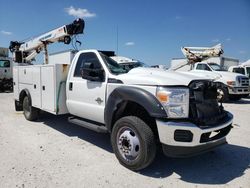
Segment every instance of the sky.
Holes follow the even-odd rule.
[[[85,19],[85,27],[84,34],[78,37],[82,44],[78,49],[87,49],[110,50],[116,51],[116,54],[140,60],[150,65],[161,64],[169,65],[172,58],[180,57],[184,57],[180,49],[183,46],[199,46],[209,47],[221,43],[224,50],[224,56],[236,58],[243,62],[250,59],[250,0],[209,0],[205,1],[197,0],[160,0],[156,1],[150,0],[77,0],[17,0],[0,0],[0,47],[8,47],[11,40],[20,41],[40,34],[69,23],[79,17]],[[53,44],[49,46],[50,53],[68,49],[72,49],[72,45],[57,44]]]

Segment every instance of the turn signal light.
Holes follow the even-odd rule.
[[[158,92],[157,95],[158,100],[162,102],[168,102],[169,101],[169,97],[166,92]]]

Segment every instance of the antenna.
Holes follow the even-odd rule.
[[[116,52],[118,56],[119,50],[119,29],[117,24],[116,33]]]

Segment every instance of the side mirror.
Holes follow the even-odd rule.
[[[86,79],[92,81],[103,82],[104,80],[104,70],[102,69],[97,69],[93,68],[94,66],[94,64],[90,62],[86,62],[85,64],[84,62],[84,65],[81,70],[81,75],[83,79]]]

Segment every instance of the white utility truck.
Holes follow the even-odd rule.
[[[211,48],[203,47],[184,47],[181,49],[183,53],[186,57],[186,59],[176,59],[176,58],[171,61],[171,70],[185,72],[188,74],[200,75],[201,76],[213,79],[215,84],[217,84],[218,98],[221,102],[225,102],[229,100],[229,99],[238,100],[243,97],[247,96],[250,92],[249,85],[249,78],[240,74],[229,72],[225,70],[217,63],[211,62],[211,58],[221,57],[220,56],[223,52],[222,48],[220,44],[217,45]]]
[[[0,91],[11,90],[12,90],[13,86],[13,73],[12,75],[13,64],[10,58],[9,57],[8,48],[6,48],[0,47]]]
[[[14,67],[14,93],[16,110],[24,110],[24,115],[27,120],[37,120],[40,110],[46,111],[56,115],[69,114],[69,122],[73,123],[98,132],[110,133],[113,150],[120,163],[131,170],[139,170],[148,166],[154,160],[157,146],[161,146],[166,156],[179,157],[184,157],[207,151],[226,143],[226,136],[230,131],[232,125],[233,115],[223,109],[222,104],[218,104],[216,97],[216,88],[211,80],[172,71],[168,73],[160,69],[148,68],[135,68],[128,71],[122,67],[102,52],[95,50],[83,50],[74,54],[70,52],[64,52],[60,58],[60,54],[56,57],[45,58],[47,64],[41,65],[19,66]],[[62,27],[25,43],[11,42],[11,48],[18,63],[30,61],[32,54],[42,50],[45,45],[55,42],[68,40],[72,36],[83,32],[83,20],[78,20]],[[59,39],[55,33],[62,32]],[[49,62],[52,58],[57,62]]]

